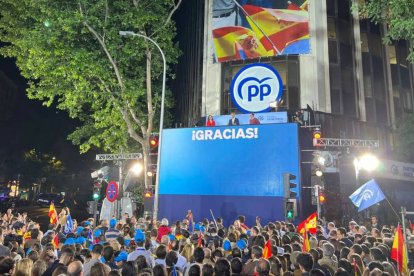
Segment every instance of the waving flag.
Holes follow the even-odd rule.
[[[258,57],[263,56],[270,56],[274,55],[273,49],[268,50],[264,47],[258,39],[253,31],[247,28],[239,26],[228,26],[230,27],[225,27],[214,29],[213,32],[214,43],[217,57],[219,62],[223,62],[236,59],[242,59]]]
[[[51,202],[50,205],[49,209],[49,213],[48,215],[50,219],[50,223],[57,224],[57,218],[58,216],[53,202]]]
[[[52,242],[53,246],[56,248],[58,248],[59,242],[58,235],[56,234],[53,239]]]
[[[252,5],[244,5],[243,8],[249,16],[246,18],[251,28],[257,36],[259,40],[268,51],[273,50],[280,54],[288,45],[301,40],[309,38],[309,16],[308,12],[297,7],[297,9],[289,8],[291,9],[272,9],[264,8]],[[302,50],[304,52],[308,51],[308,48]]]
[[[70,215],[70,213],[67,217],[67,218],[64,231],[65,234],[72,233],[74,230],[74,226],[73,221]]]
[[[310,245],[308,233],[307,229],[306,228],[303,236],[304,239],[302,247],[302,251],[305,252],[309,252],[310,250]]]
[[[263,258],[268,259],[272,256],[272,251],[271,247],[270,238],[266,243],[264,247],[263,254]]]
[[[312,234],[316,234],[317,218],[317,214],[316,212],[312,214],[306,219],[299,224],[297,229],[298,233],[302,234],[303,236],[306,231],[307,231]]]
[[[352,194],[349,197],[354,205],[359,208],[358,209],[358,213],[381,201],[386,198],[379,186],[377,182],[373,179],[371,179],[371,180],[367,182],[359,188]]]
[[[396,230],[394,239],[391,254],[391,258],[397,262],[398,269],[400,273],[404,275],[408,275],[408,261],[407,250],[404,239],[404,236],[400,225],[398,225],[397,230]]]

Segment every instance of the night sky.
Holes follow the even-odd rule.
[[[67,135],[73,131],[79,122],[75,120],[70,119],[65,111],[58,110],[53,107],[49,108],[43,106],[41,102],[37,100],[28,100],[25,90],[27,86],[26,81],[20,74],[13,59],[0,58],[0,71],[10,79],[16,85],[17,90],[12,100],[6,103],[0,103],[0,107],[9,110],[5,113],[1,113],[0,122],[1,135],[0,136],[0,142],[1,146],[0,151],[1,159],[5,155],[18,154],[33,148],[44,153],[50,153],[63,162],[68,171],[72,173],[89,173],[93,167],[97,167],[100,165],[93,161],[95,153],[84,154],[80,155],[78,147],[73,145],[71,141],[67,140]]]

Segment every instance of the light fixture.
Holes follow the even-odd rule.
[[[323,174],[322,170],[318,168],[317,170],[316,168],[315,174],[316,176],[321,177]]]
[[[143,171],[143,167],[141,163],[135,163],[130,169],[130,170],[133,174],[138,175]]]

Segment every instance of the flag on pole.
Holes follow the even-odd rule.
[[[200,232],[198,239],[198,247],[202,247],[202,239],[203,235],[201,231]]]
[[[394,239],[391,254],[391,258],[395,260],[397,262],[397,266],[400,273],[404,275],[408,275],[408,261],[407,250],[406,245],[404,240],[404,236],[400,225],[398,225],[397,230],[396,230]]]
[[[272,251],[271,246],[270,239],[266,242],[263,252],[263,258],[268,259],[272,256]]]
[[[53,202],[51,202],[50,205],[49,210],[49,214],[48,214],[50,219],[50,223],[57,224],[57,216],[58,218],[57,212],[56,210]]]
[[[316,234],[317,218],[317,214],[316,212],[312,214],[306,219],[299,224],[297,229],[298,233],[302,234],[303,236],[306,231],[307,231],[312,234]]]
[[[349,197],[354,205],[359,208],[358,209],[358,213],[381,201],[386,198],[379,186],[377,182],[373,179],[371,179],[371,180],[367,182],[359,188],[352,194]]]
[[[58,236],[56,233],[52,241],[52,243],[55,248],[58,248],[59,243]]]
[[[70,213],[67,217],[67,218],[64,231],[65,234],[72,233],[74,230],[74,226],[73,221],[70,215]]]
[[[305,227],[305,231],[303,237],[304,241],[303,239],[302,251],[305,252],[309,252],[310,250],[310,244],[309,240],[308,233],[307,229]]]
[[[193,214],[191,213],[188,214],[189,225],[189,229],[188,229],[191,234],[193,233],[194,229],[194,223]]]

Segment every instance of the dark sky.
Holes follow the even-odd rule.
[[[58,159],[63,161],[66,167],[71,171],[78,171],[85,170],[89,173],[91,166],[100,166],[93,161],[94,153],[80,155],[78,147],[67,140],[67,135],[74,130],[78,122],[69,118],[66,112],[58,110],[53,107],[49,108],[43,106],[41,102],[37,100],[28,100],[25,90],[27,86],[26,81],[20,74],[18,69],[15,64],[14,60],[10,59],[0,58],[0,71],[5,75],[16,85],[17,89],[10,101],[6,102],[0,103],[0,107],[8,109],[7,116],[3,115],[0,119],[0,127],[1,131],[0,140],[2,147],[0,154],[14,154],[26,151],[34,148],[41,152],[54,154]],[[5,100],[0,97],[0,100]],[[0,93],[3,93],[0,89]]]

